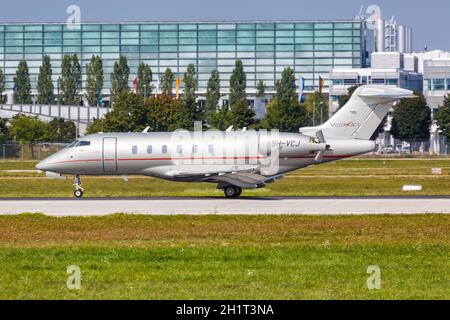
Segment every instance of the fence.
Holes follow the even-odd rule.
[[[20,143],[14,142],[8,142],[0,144],[0,160],[41,160],[47,157],[64,148],[67,145],[64,143],[40,143],[36,144],[32,147],[29,145],[25,145]]]
[[[375,142],[377,142],[376,148],[374,153],[384,155],[400,155],[398,154],[407,155],[421,155],[446,156],[450,154],[450,140],[444,136],[440,136],[438,141],[433,145],[431,144],[430,139],[419,140],[414,140],[410,143],[395,139],[389,139],[387,140],[379,139]]]

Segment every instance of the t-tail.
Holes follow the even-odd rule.
[[[317,132],[321,131],[326,139],[332,138],[343,139],[349,139],[370,140],[375,131],[387,114],[395,102],[403,98],[409,98],[414,96],[412,91],[391,86],[377,85],[365,85],[356,89],[347,103],[340,109],[326,122],[320,126],[312,127],[305,127],[300,129],[301,133],[312,136],[315,136]]]

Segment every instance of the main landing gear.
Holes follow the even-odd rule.
[[[236,198],[240,196],[242,192],[242,188],[241,187],[233,186],[227,186],[223,188],[224,192],[224,193],[227,198]]]
[[[81,179],[79,175],[76,175],[74,178],[74,188],[75,186],[74,196],[77,198],[81,198],[83,195],[84,190],[81,185]]]

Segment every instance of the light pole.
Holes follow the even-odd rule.
[[[58,114],[61,119],[61,107],[60,90],[60,82],[61,78],[59,77],[58,76],[57,83],[57,94],[58,110]],[[70,119],[70,112],[69,113],[69,121]],[[70,108],[68,109],[70,110]]]
[[[320,124],[324,123],[323,122],[323,107],[322,109],[323,105],[323,101],[321,101],[320,104]]]
[[[315,126],[315,101],[313,101],[313,126]]]

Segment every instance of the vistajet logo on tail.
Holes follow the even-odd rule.
[[[344,123],[333,123],[332,122],[331,127],[338,128],[346,128],[346,127],[350,128],[355,127],[359,127],[360,125],[360,123],[359,122],[355,122],[351,121],[352,122]]]

